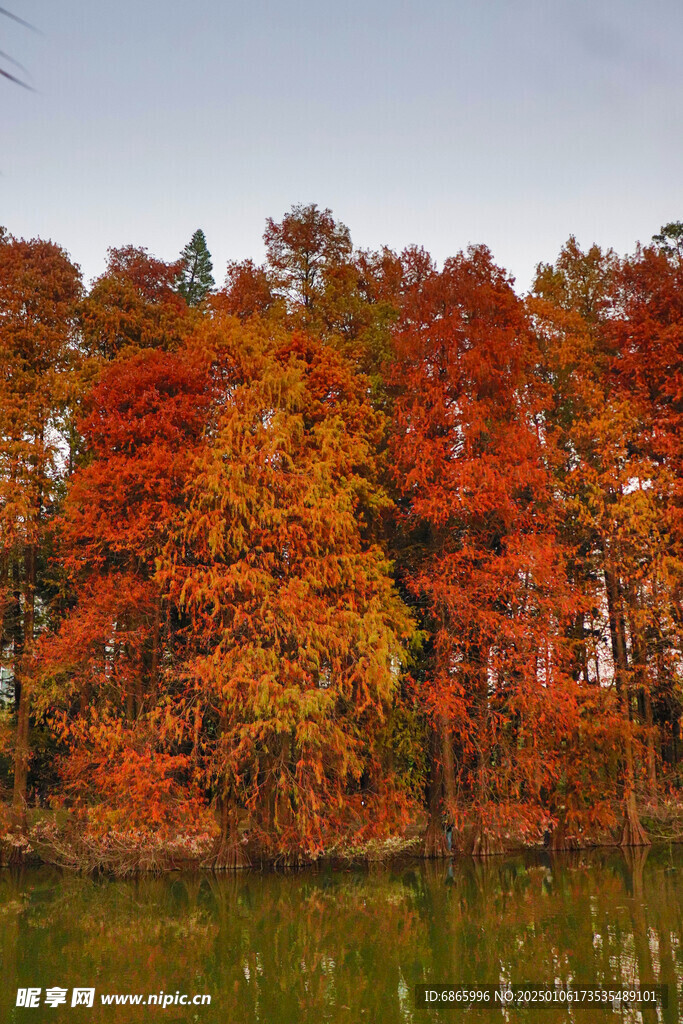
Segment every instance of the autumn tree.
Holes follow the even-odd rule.
[[[148,349],[109,364],[87,399],[80,427],[88,458],[73,475],[59,527],[61,563],[69,584],[61,623],[54,636],[44,643],[41,656],[41,710],[51,721],[64,751],[60,764],[63,793],[86,811],[88,825],[104,827],[182,828],[191,826],[199,798],[192,795],[191,772],[182,751],[165,738],[157,720],[168,699],[168,675],[173,673],[175,636],[171,610],[166,606],[156,576],[157,562],[179,514],[192,456],[202,436],[211,391],[205,362],[197,348],[170,353]]]
[[[268,265],[279,290],[293,305],[311,314],[324,290],[326,276],[332,268],[347,262],[353,250],[349,230],[344,224],[334,221],[331,209],[319,210],[316,204],[294,206],[279,223],[268,217],[264,234]]]
[[[145,249],[129,246],[117,249],[110,249],[107,269],[103,275],[95,281],[81,307],[79,320],[84,344],[88,352],[104,359],[110,359],[127,349],[163,348],[172,349],[178,346],[187,332],[186,303],[175,287],[180,264],[169,264],[152,257]]]
[[[568,608],[563,564],[555,542],[556,523],[543,414],[543,394],[535,375],[538,354],[520,301],[486,249],[474,248],[446,262],[440,274],[424,252],[409,254],[414,284],[404,303],[392,383],[396,393],[390,457],[402,515],[399,524],[404,539],[398,550],[401,579],[427,633],[424,662],[418,676],[420,699],[432,724],[432,778],[429,794],[430,825],[424,842],[427,855],[443,853],[442,822],[451,822],[471,853],[492,853],[511,830],[529,837],[542,831],[549,820],[544,804],[562,776],[563,744],[576,725],[576,706],[559,626]]]
[[[240,262],[232,261],[228,263],[224,287],[213,296],[212,303],[214,308],[243,320],[253,316],[263,316],[275,305],[275,299],[272,283],[265,268],[254,264],[253,260],[245,260]]]
[[[240,866],[253,854],[291,863],[389,834],[426,803],[425,855],[446,853],[445,825],[453,825],[456,848],[481,856],[518,842],[567,848],[621,832],[621,845],[648,844],[646,829],[680,794],[683,620],[683,275],[681,222],[671,222],[627,260],[571,237],[552,264],[539,264],[532,294],[522,300],[485,247],[472,247],[438,267],[428,251],[354,250],[347,227],[312,203],[266,223],[266,262],[229,262],[224,286],[214,290],[205,238],[198,230],[177,263],[166,263],[133,246],[109,250],[107,269],[83,298],[78,270],[53,243],[17,240],[0,228],[0,662],[14,678],[14,707],[2,713],[0,743],[14,758],[14,823],[24,827],[28,786],[41,778],[37,739],[44,743],[70,819],[93,864],[101,852],[145,841],[127,864],[148,864],[179,835],[190,836],[215,867]]]
[[[624,818],[622,845],[637,845],[648,841],[639,819],[637,795],[640,772],[638,753],[643,743],[649,801],[656,805],[657,794],[655,738],[651,702],[652,682],[644,655],[651,603],[666,540],[661,531],[661,494],[656,467],[642,442],[643,412],[617,385],[618,352],[614,332],[617,321],[619,263],[614,254],[594,246],[585,254],[571,238],[553,267],[540,266],[535,288],[540,300],[531,305],[544,341],[545,359],[551,378],[553,399],[547,417],[562,456],[557,477],[566,511],[564,544],[573,551],[572,565],[578,591],[584,598],[575,611],[573,638],[583,684],[614,685],[621,710],[617,734],[605,735],[604,746],[619,744]]]
[[[234,866],[242,860],[236,822],[246,811],[253,835],[272,856],[318,855],[350,831],[359,836],[379,833],[406,803],[384,761],[379,739],[397,690],[403,644],[412,624],[392,585],[389,563],[373,539],[373,519],[388,501],[376,481],[375,449],[383,430],[382,417],[368,404],[366,383],[335,352],[305,337],[257,325],[238,329],[230,320],[214,324],[223,388],[208,445],[199,454],[186,490],[187,507],[179,528],[167,545],[163,573],[171,600],[189,620],[187,644],[194,653],[182,673],[186,690],[178,711],[190,737],[203,785],[212,789],[221,811],[222,840],[215,862]]]
[[[47,525],[55,509],[65,457],[64,419],[69,400],[76,350],[74,314],[81,287],[79,272],[62,249],[50,242],[17,239],[5,232],[0,233],[0,653],[4,662],[9,661],[14,677],[16,724],[14,768],[13,813],[16,823],[25,822],[29,751],[29,735],[34,669],[34,642],[40,628],[45,579],[45,542]]]
[[[348,227],[333,218],[331,209],[319,210],[315,204],[293,206],[279,224],[268,218],[264,239],[267,255],[265,270],[273,294],[283,300],[290,325],[302,327],[336,348],[358,368],[371,376],[376,389],[379,383],[382,363],[388,359],[391,351],[391,329],[397,318],[402,284],[402,266],[400,258],[386,247],[379,252],[354,251]],[[276,306],[273,311],[281,313],[281,308]]]
[[[683,338],[683,270],[678,250],[657,245],[637,252],[635,256],[622,262],[616,284],[615,313],[607,326],[615,353],[612,364],[614,385],[638,419],[638,435],[631,448],[648,467],[647,475],[638,477],[638,490],[644,492],[640,500],[647,517],[642,517],[651,539],[646,549],[648,557],[636,568],[633,578],[637,643],[632,644],[635,670],[641,684],[637,687],[639,714],[651,727],[653,720],[661,731],[662,757],[674,765],[679,758],[680,719],[682,710],[680,654],[683,638],[683,448],[680,441],[683,427],[683,379],[681,354]],[[661,230],[666,237],[677,237],[671,224]],[[649,750],[648,771],[652,777],[653,757]]]

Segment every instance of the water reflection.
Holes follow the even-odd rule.
[[[606,852],[409,864],[366,871],[320,871],[289,875],[251,874],[224,877],[191,875],[129,881],[78,878],[47,869],[16,874],[0,872],[0,949],[3,969],[0,1021],[76,1019],[122,1023],[154,1019],[230,1024],[268,1024],[450,1021],[564,1021],[572,1018],[566,1009],[416,1010],[412,987],[417,983],[494,983],[502,979],[550,983],[556,978],[596,984],[620,981],[670,984],[669,1010],[575,1011],[575,1020],[633,1020],[678,1022],[682,988],[683,849],[668,849]],[[94,986],[97,992],[94,1008],[16,1008],[17,987]],[[211,993],[212,1006],[155,1008],[101,1006],[100,993],[159,993]]]

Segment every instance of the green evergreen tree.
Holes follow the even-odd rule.
[[[177,280],[177,290],[185,299],[189,306],[198,306],[215,284],[212,274],[212,262],[203,230],[199,229],[194,232],[191,240],[183,249],[180,257],[181,267]]]

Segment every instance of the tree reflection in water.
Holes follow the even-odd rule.
[[[682,986],[683,850],[668,849],[598,852],[405,864],[365,871],[311,871],[287,875],[248,873],[230,876],[182,875],[122,881],[64,875],[50,869],[0,874],[0,945],[4,978],[0,1000],[0,1020],[17,1022],[26,1011],[14,1007],[17,986],[96,986],[97,998],[87,1020],[122,1023],[152,1019],[249,1024],[408,1022],[425,1020],[508,1021],[541,1020],[536,1010],[416,1011],[413,995],[415,983],[494,983],[502,979],[548,983],[557,978],[593,984],[617,981],[667,982],[671,988],[669,1010],[599,1014],[601,1019],[677,1022]],[[211,993],[212,1006],[158,1010],[98,1005],[100,993]],[[565,1009],[543,1010],[543,1024],[571,1019]],[[73,1011],[42,1007],[30,1016],[37,1021]],[[588,1021],[592,1014],[578,1011],[575,1019]]]

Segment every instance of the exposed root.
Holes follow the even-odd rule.
[[[250,867],[250,861],[244,846],[236,835],[230,835],[219,839],[207,863],[215,870],[233,871]]]
[[[625,797],[624,804],[624,821],[620,845],[622,847],[650,846],[651,842],[640,821],[637,810],[635,796],[631,793]]]
[[[483,822],[480,822],[474,834],[470,852],[472,856],[478,858],[499,855],[504,852],[502,844],[499,839],[491,835],[485,828]]]
[[[451,855],[448,849],[446,836],[442,827],[439,816],[431,816],[428,826],[423,838],[423,858],[433,859],[449,858]]]
[[[574,850],[579,848],[579,843],[574,837],[567,834],[566,823],[562,816],[554,829],[550,837],[549,848],[554,851],[561,851]]]

